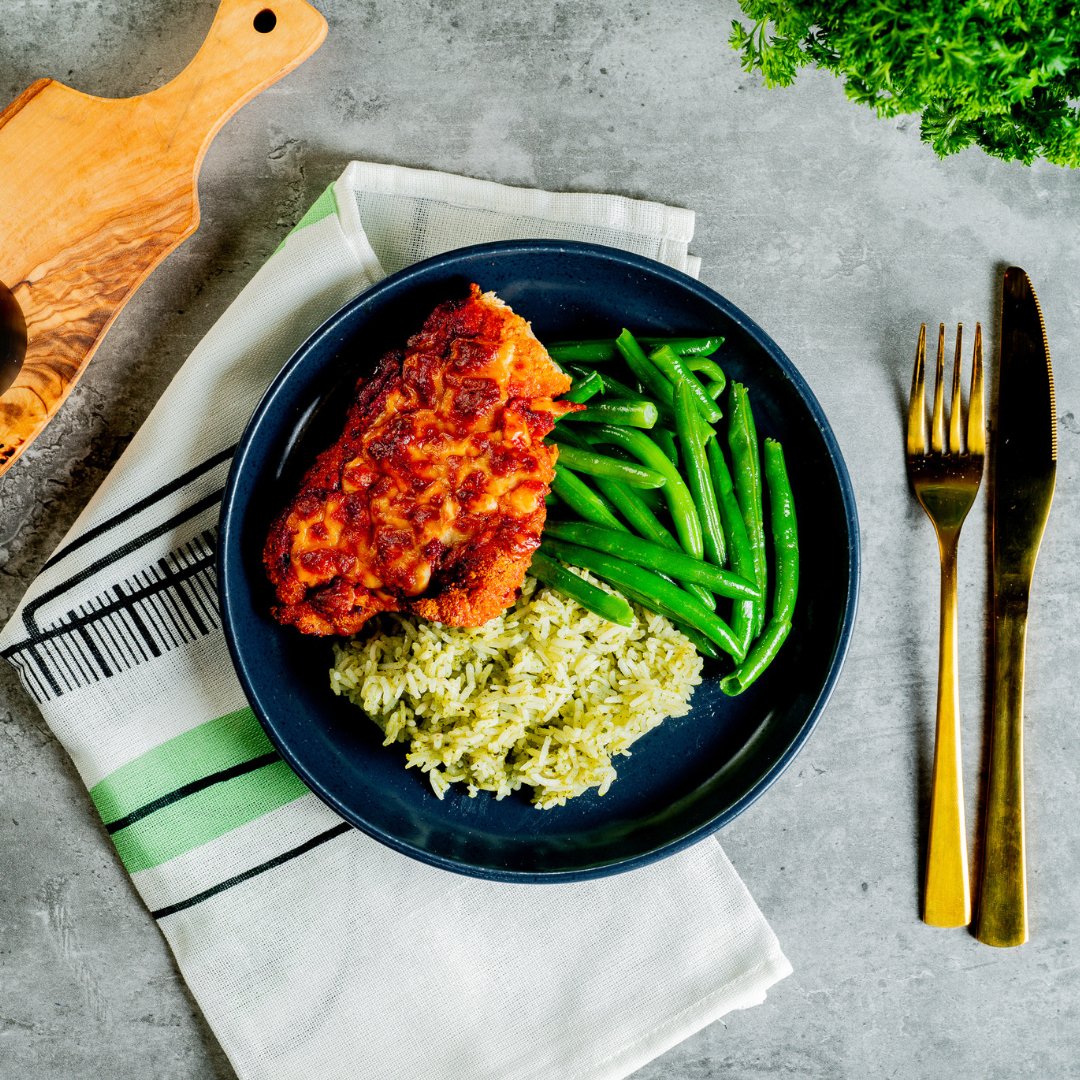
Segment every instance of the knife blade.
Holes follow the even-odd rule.
[[[1033,571],[1049,513],[1055,483],[1057,450],[1056,415],[1051,361],[1042,311],[1027,273],[1012,266],[1004,274],[996,414],[991,427],[991,522],[993,623],[990,752],[985,809],[983,854],[976,929],[977,939],[995,946],[1017,946],[1028,939],[1023,772],[1023,699],[1026,628]]]

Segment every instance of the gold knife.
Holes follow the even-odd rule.
[[[1017,946],[1028,939],[1025,856],[1023,768],[1023,693],[1025,640],[1031,579],[1052,500],[1056,472],[1057,444],[1053,377],[1042,312],[1027,273],[1012,266],[1004,274],[997,408],[991,431],[991,536],[993,563],[993,606],[991,742],[976,937],[994,946]]]

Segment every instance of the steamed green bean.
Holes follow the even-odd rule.
[[[604,500],[594,492],[577,476],[563,465],[557,462],[551,488],[553,493],[568,507],[584,519],[614,529],[625,528]]]
[[[730,388],[728,440],[732,455],[734,488],[750,542],[755,564],[755,578],[764,595],[767,584],[767,571],[764,532],[760,462],[756,429],[746,387],[739,383],[732,383]],[[764,621],[764,606],[755,615],[753,636],[760,634]]]
[[[602,552],[555,540],[543,539],[541,546],[542,551],[569,564],[589,570],[617,588],[626,586],[649,598],[649,608],[685,623],[705,635],[723,650],[741,661],[743,655],[739,644],[728,624],[698,600],[658,575],[626,561]]]
[[[546,347],[550,356],[558,363],[572,362],[597,363],[615,359],[619,354],[613,337],[604,339],[570,340],[550,343]],[[716,336],[700,337],[645,337],[640,340],[651,349],[661,345],[668,345],[681,356],[709,356],[723,344],[724,338]]]
[[[693,499],[681,475],[657,444],[641,431],[604,425],[589,430],[587,437],[590,442],[606,442],[625,448],[647,467],[662,475],[666,481],[663,493],[670,509],[672,520],[681,544],[688,553],[700,558],[704,551],[701,525]]]
[[[791,630],[791,622],[773,619],[745,657],[732,672],[720,680],[721,691],[730,696],[734,696],[744,691],[762,674],[778,653]]]
[[[564,419],[570,421],[592,423],[608,423],[645,429],[652,429],[658,420],[658,411],[656,405],[649,401],[614,400],[590,404],[585,410],[569,414]]]
[[[610,593],[585,580],[555,560],[539,551],[534,553],[528,572],[540,582],[575,600],[588,610],[616,624],[628,627],[633,624],[634,614],[624,596]]]
[[[547,348],[556,362],[567,363],[574,384],[564,399],[586,405],[556,427],[559,458],[547,505],[570,520],[549,520],[534,562],[541,580],[572,595],[590,609],[627,626],[629,600],[667,616],[708,656],[732,655],[736,667],[720,681],[724,694],[740,694],[766,671],[790,632],[799,586],[799,552],[794,500],[781,445],[769,437],[760,444],[747,386],[728,380],[722,366],[709,358],[724,341],[718,337],[637,337],[625,328],[615,338],[557,342]],[[584,568],[620,591],[622,607],[612,606],[610,595],[575,575],[562,564]],[[618,377],[589,366],[621,358],[626,367],[612,365]],[[717,597],[731,601],[729,622],[716,614]]]
[[[676,390],[676,416],[677,432],[685,460],[685,475],[699,513],[703,531],[704,552],[709,561],[720,567],[725,565],[727,558],[725,538],[707,461],[705,446],[695,399],[689,386],[685,382],[679,384]]]
[[[680,461],[678,448],[673,434],[669,429],[661,427],[652,430],[651,436],[677,469]]]
[[[599,374],[594,371],[589,371],[580,376],[575,376],[571,390],[563,395],[563,400],[582,404],[603,391],[603,380]]]
[[[719,384],[721,392],[727,381],[725,373],[716,362],[708,358],[692,356],[685,359],[685,364],[688,369],[696,374],[704,375],[712,383]]]
[[[707,440],[706,450],[725,535],[727,539],[731,569],[743,578],[756,581],[756,568],[744,520],[736,499],[730,472],[717,438],[712,437]],[[734,606],[732,616],[732,628],[745,650],[749,650],[758,616],[757,611],[765,606],[763,598],[739,601]]]
[[[672,384],[649,358],[629,330],[624,329],[616,340],[616,344],[624,360],[637,380],[652,398],[669,410],[673,410],[674,394]]]
[[[764,442],[764,465],[770,505],[770,523],[774,546],[774,595],[773,618],[783,621],[791,621],[795,609],[799,578],[799,555],[797,526],[793,497],[782,447],[776,440],[767,438]]]
[[[680,386],[686,386],[692,394],[697,409],[708,423],[718,423],[722,414],[719,408],[693,373],[688,370],[680,357],[669,346],[661,346],[649,354],[648,359],[669,382],[676,393]]]
[[[644,488],[657,488],[665,486],[668,479],[666,475],[650,467],[641,466],[589,450],[581,450],[574,446],[564,445],[560,447],[560,457],[566,467],[576,472],[622,480],[632,486]],[[606,429],[610,425],[599,425]],[[612,428],[620,431],[628,429]]]
[[[730,598],[759,598],[760,594],[755,584],[730,572],[676,550],[646,540],[629,533],[582,522],[549,521],[545,528],[545,536],[605,552],[682,581],[701,584],[718,595]]]

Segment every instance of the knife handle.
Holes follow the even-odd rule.
[[[1023,763],[1023,695],[1027,608],[1027,595],[1000,601],[995,611],[992,704],[990,727],[990,756],[987,786],[981,875],[975,936],[986,944],[1003,947],[1021,945],[1028,939],[1026,884]]]

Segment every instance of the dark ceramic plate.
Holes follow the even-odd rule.
[[[598,876],[639,866],[686,847],[732,820],[773,782],[802,746],[826,704],[847,650],[855,613],[859,564],[858,523],[848,474],[826,418],[793,364],[756,324],[721,296],[680,272],[617,250],[587,244],[533,241],[488,244],[450,252],[394,274],[350,303],[325,323],[289,361],[261,400],[235,455],[222,508],[219,577],[225,632],[244,691],[277,749],[309,786],[348,821],[395,849],[440,867],[489,878],[533,882]],[[617,762],[618,779],[603,799],[589,792],[561,808],[538,812],[522,797],[467,796],[454,790],[440,802],[420,771],[404,769],[404,746],[383,747],[377,725],[329,690],[330,644],[276,625],[268,613],[272,597],[261,567],[261,549],[269,522],[290,495],[306,465],[340,430],[351,386],[373,360],[413,332],[438,302],[464,294],[470,281],[495,292],[528,320],[542,340],[613,335],[624,325],[644,334],[723,334],[727,340],[718,358],[730,376],[749,385],[760,433],[784,441],[801,525],[802,581],[794,629],[773,667],[743,697],[725,699],[714,676],[696,690],[690,715],[663,723]]]

